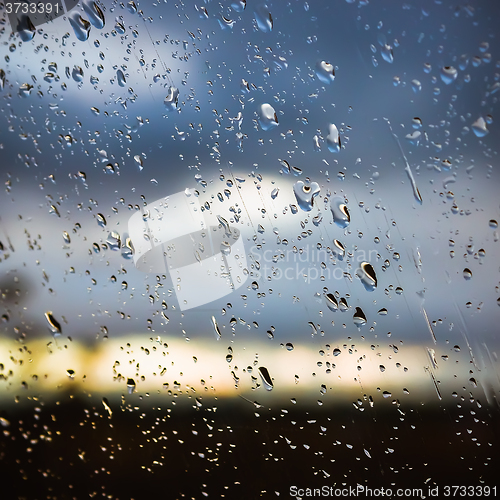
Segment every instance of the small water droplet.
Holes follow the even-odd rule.
[[[278,119],[275,110],[269,103],[265,103],[259,106],[259,122],[262,130],[267,131],[277,126],[278,124]]]
[[[337,300],[333,294],[329,293],[327,293],[326,295],[325,293],[325,298],[327,306],[330,310],[334,312],[337,311],[338,307],[338,303]]]
[[[119,86],[124,87],[126,84],[126,79],[124,74],[122,70],[120,69],[118,70],[117,71],[117,79]]]
[[[346,205],[344,199],[340,197],[334,197],[331,201],[330,206],[333,217],[333,222],[342,228],[346,228],[350,222],[350,215]]]
[[[134,379],[132,378],[128,378],[127,381],[127,386],[128,394],[132,394],[134,392],[136,387],[136,383]]]
[[[78,82],[82,82],[84,77],[84,73],[82,68],[79,66],[75,65],[72,71],[72,77],[74,81]]]
[[[316,65],[316,75],[321,82],[326,84],[330,84],[334,81],[335,77],[335,70],[333,65],[325,61],[319,61]]]
[[[52,311],[49,311],[45,312],[45,317],[51,331],[54,335],[55,336],[60,335],[62,332],[61,326],[59,322],[54,318]]]
[[[254,12],[256,22],[259,30],[266,33],[272,31],[273,27],[273,21],[272,16],[267,5],[263,3],[257,5]]]
[[[271,377],[266,367],[259,367],[258,370],[261,377],[261,379],[266,390],[271,391],[273,388],[273,382]]]
[[[102,11],[95,1],[91,0],[87,0],[83,2],[83,8],[85,12],[93,26],[98,29],[102,29],[105,24],[105,19],[104,15]]]
[[[293,344],[291,343],[286,343],[286,345],[285,346],[288,351],[292,351],[294,348]]]
[[[221,333],[215,317],[213,315],[211,318],[213,328],[216,335],[216,339],[219,340],[221,337]]]
[[[70,15],[69,18],[70,23],[78,40],[83,41],[87,41],[90,33],[91,25],[89,21],[81,17],[79,13],[75,12]]]
[[[293,185],[293,190],[299,206],[302,210],[307,211],[312,210],[314,197],[318,195],[320,191],[319,185],[315,182],[309,183],[305,183],[302,181],[298,181]]]
[[[472,273],[470,269],[466,268],[463,271],[463,276],[465,280],[470,280],[472,277]]]
[[[367,321],[364,313],[360,307],[356,307],[355,313],[354,313],[353,317],[353,321],[355,325],[359,328],[365,325]]]
[[[168,96],[165,98],[164,102],[165,108],[166,106],[167,111],[173,111],[177,109],[179,93],[179,91],[176,87],[172,86],[170,86]]]
[[[99,226],[104,227],[107,225],[107,222],[103,214],[102,213],[98,213],[96,216],[96,219]]]
[[[328,134],[326,138],[327,145],[330,152],[335,153],[339,152],[341,148],[341,144],[340,137],[337,127],[333,124],[329,124],[328,129]]]
[[[475,135],[480,138],[485,137],[489,132],[485,119],[483,117],[479,117],[472,125],[472,129]]]
[[[455,67],[450,66],[446,66],[442,68],[441,67],[440,77],[441,75],[441,80],[447,85],[451,84],[452,82],[456,80],[458,73],[458,72]]]

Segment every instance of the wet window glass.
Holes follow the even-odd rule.
[[[1,3],[0,48],[0,310],[0,458],[6,498],[246,498],[495,496],[500,463],[499,357],[500,281],[498,126],[500,75],[499,8],[496,2],[321,0],[191,0],[137,1],[49,0]]]

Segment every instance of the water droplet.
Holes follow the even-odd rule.
[[[126,79],[124,74],[122,70],[120,69],[118,70],[117,71],[117,79],[119,86],[124,87],[126,84]]]
[[[498,222],[496,220],[492,219],[489,222],[489,227],[494,229],[498,228]]]
[[[348,226],[350,222],[350,215],[346,205],[344,199],[340,197],[334,197],[331,201],[330,206],[333,218],[334,223],[338,225],[339,227],[344,228]]]
[[[211,318],[213,328],[216,335],[216,339],[219,340],[221,337],[221,333],[215,317],[213,315]]]
[[[314,197],[318,195],[320,191],[319,185],[315,182],[309,183],[305,183],[302,181],[298,181],[293,185],[293,190],[299,206],[302,210],[307,211],[312,210]]]
[[[327,145],[330,152],[335,153],[340,151],[341,147],[341,143],[339,133],[337,127],[333,124],[328,125],[328,134],[326,138]]]
[[[104,227],[105,227],[107,223],[105,218],[103,214],[102,213],[98,213],[96,216],[97,222],[99,226]]]
[[[381,372],[385,372],[385,368],[386,369],[384,365],[380,365],[379,367]]]
[[[45,312],[45,317],[50,329],[52,333],[56,336],[60,335],[62,332],[61,326],[59,322],[54,318],[52,311],[49,311]]]
[[[325,61],[319,61],[316,65],[316,75],[322,83],[329,84],[333,82],[335,78],[335,71],[333,65]]]
[[[367,291],[374,291],[377,286],[377,279],[375,271],[373,267],[370,263],[366,262],[362,262],[355,275],[360,279],[364,286]]]
[[[231,245],[229,242],[225,241],[223,241],[220,246],[220,250],[223,255],[227,255],[226,256],[231,254]]]
[[[479,117],[472,125],[472,129],[474,133],[477,137],[481,138],[485,136],[489,133],[485,119],[483,117]]]
[[[111,231],[108,235],[106,242],[107,242],[111,250],[112,250],[116,251],[120,249],[121,245],[121,238],[119,233],[115,231]]]
[[[390,398],[392,396],[391,392],[387,391],[383,391],[383,397],[386,398]]]
[[[271,193],[271,197],[273,200],[277,198],[279,192],[279,188],[274,188],[272,192]]]
[[[463,271],[463,276],[465,280],[470,280],[472,277],[472,273],[470,269],[466,268]]]
[[[339,303],[339,310],[342,312],[346,312],[349,308],[349,306],[345,297],[341,297]]]
[[[67,376],[71,379],[74,379],[75,375],[75,371],[72,369],[67,369],[66,372]]]
[[[78,82],[82,82],[84,77],[84,73],[82,68],[79,66],[75,65],[72,71],[72,77],[74,81]]]
[[[440,75],[442,81],[447,85],[451,84],[452,82],[456,80],[458,74],[457,69],[451,66],[446,66],[441,69]]]
[[[134,392],[136,387],[136,383],[134,379],[132,378],[128,378],[127,381],[127,386],[128,394],[132,394]]]
[[[261,379],[266,390],[271,391],[273,388],[273,382],[267,369],[267,368],[263,367],[259,367],[258,370],[261,377]]]
[[[386,315],[388,314],[388,310],[385,308],[381,308],[378,312],[379,315]]]
[[[257,24],[258,29],[263,32],[268,32],[272,31],[273,27],[273,21],[272,16],[267,5],[263,3],[256,6],[254,13]]]
[[[259,108],[259,122],[262,130],[267,131],[277,126],[278,124],[278,119],[275,111],[273,107],[267,103],[263,103]]]
[[[342,260],[345,256],[346,251],[345,248],[344,244],[337,239],[334,239],[333,243],[333,247],[332,250],[337,259]]]
[[[69,244],[71,240],[70,241],[70,236],[68,232],[67,231],[63,231],[63,238],[65,243],[68,244]]]
[[[87,0],[83,2],[83,8],[85,12],[93,26],[98,29],[102,29],[105,24],[105,19],[104,15],[102,11],[95,1],[91,0]]]
[[[132,0],[128,2],[127,7],[128,11],[132,14],[138,13],[137,12],[138,10],[136,5],[134,1]]]
[[[334,312],[337,311],[338,307],[338,303],[337,300],[333,294],[329,293],[327,293],[326,295],[325,293],[325,298],[327,306],[330,310]]]
[[[110,419],[112,416],[112,411],[108,401],[106,397],[103,397],[102,399],[102,403],[105,409],[108,413]]]
[[[393,53],[392,48],[390,45],[386,44],[381,48],[381,54],[383,59],[387,62],[392,64],[393,62]]]
[[[91,26],[90,22],[80,16],[80,14],[75,12],[69,16],[70,23],[78,40],[83,41],[87,41],[90,33]]]
[[[176,87],[172,86],[170,86],[168,96],[164,99],[164,104],[168,111],[173,111],[177,109],[179,91]]]
[[[100,110],[96,107],[92,107],[90,108],[92,113],[96,116],[98,116],[100,114]]]
[[[19,96],[24,98],[28,97],[31,93],[33,86],[27,83],[23,83],[19,88],[19,90],[18,92]]]
[[[21,18],[18,18],[18,22],[16,30],[19,34],[22,41],[25,42],[29,41],[33,39],[36,31],[36,29],[31,20],[27,15],[22,15]]]
[[[288,351],[292,351],[294,348],[293,344],[291,343],[286,343],[286,345],[285,346]]]
[[[421,82],[418,80],[415,79],[411,81],[411,85],[412,89],[415,93],[418,93],[421,89]]]
[[[353,321],[355,325],[359,328],[365,325],[367,321],[364,313],[360,307],[356,307],[355,313],[354,313],[353,317]]]

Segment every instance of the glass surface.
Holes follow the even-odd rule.
[[[466,4],[444,0],[374,1],[199,1],[85,2],[20,3],[46,10],[12,19],[14,3],[3,2],[0,38],[0,169],[3,191],[0,200],[0,431],[1,477],[13,487],[7,498],[268,498],[357,496],[495,496],[500,455],[499,364],[500,281],[498,123],[500,78],[499,3],[481,0]],[[41,18],[57,5],[64,13]],[[446,490],[447,486],[468,486],[474,490]]]

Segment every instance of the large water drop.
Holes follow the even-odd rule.
[[[319,185],[315,182],[309,183],[305,183],[302,181],[298,181],[293,185],[293,190],[299,206],[302,210],[307,211],[312,210],[313,206],[313,201],[314,197],[318,195],[320,191]]]

